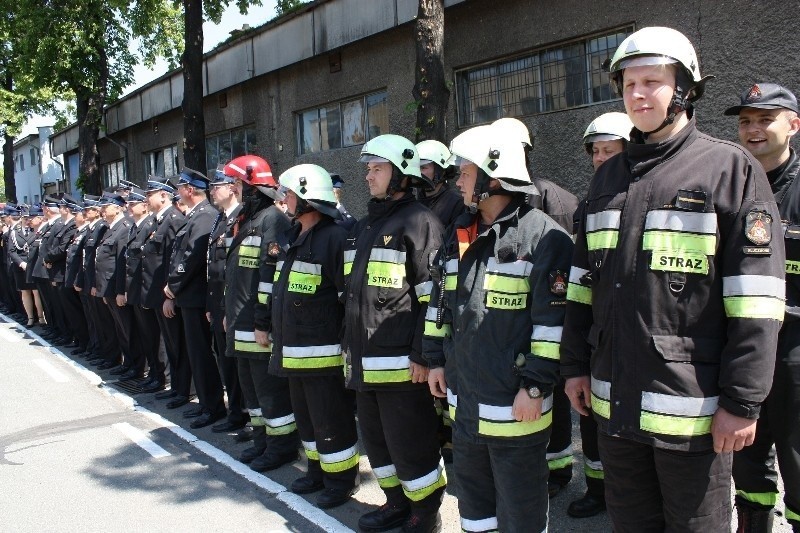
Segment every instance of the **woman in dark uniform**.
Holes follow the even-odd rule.
[[[27,271],[29,248],[37,238],[37,230],[44,220],[41,207],[34,206],[23,212],[21,221],[10,230],[11,234],[9,238],[10,248],[9,252],[11,259],[16,267],[13,271],[17,287],[21,294],[21,298],[28,318],[26,326],[30,327],[37,322],[37,311],[39,311],[38,322],[44,322],[42,310],[43,309],[38,292]]]

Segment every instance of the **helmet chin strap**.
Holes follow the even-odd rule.
[[[513,194],[509,191],[507,191],[501,187],[490,189],[491,179],[485,171],[479,168],[472,196],[472,203],[467,205],[467,209],[471,214],[475,214],[477,212],[480,202],[494,195],[508,195]]]
[[[295,209],[293,213],[287,210],[286,215],[292,219],[296,219],[301,216],[313,210],[313,209],[306,200],[298,197]]]
[[[402,183],[405,177],[398,168],[392,165],[392,176],[386,191],[386,195],[384,200],[391,200],[395,193],[401,192],[405,193],[408,189],[408,187],[403,187]]]

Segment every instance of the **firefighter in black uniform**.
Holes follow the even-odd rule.
[[[273,343],[269,372],[288,377],[292,404],[300,437],[308,459],[308,473],[292,483],[291,490],[299,495],[324,489],[315,502],[322,508],[332,508],[346,503],[359,487],[359,464],[358,439],[352,407],[344,386],[343,362],[339,337],[344,313],[338,296],[344,290],[343,253],[348,231],[334,222],[341,216],[337,208],[331,178],[326,170],[316,165],[306,164],[293,167],[282,174],[279,181],[287,212],[294,222],[293,227],[280,237],[280,252],[271,295],[267,303],[270,308]]]
[[[44,258],[53,244],[57,234],[64,225],[59,210],[59,198],[49,195],[43,199],[43,210],[45,214],[46,220],[38,230],[39,236],[30,250],[32,270],[31,274],[33,282],[37,285],[42,302],[44,306],[48,324],[47,331],[41,338],[58,345],[70,343],[57,289],[53,284],[49,270],[45,265]]]
[[[43,221],[43,211],[39,205],[29,206],[25,206],[20,210],[21,218],[19,224],[12,228],[9,238],[10,245],[9,254],[16,286],[27,314],[27,325],[32,326],[37,321],[42,326],[45,321],[42,304],[35,284],[28,280],[28,275],[30,248],[38,237],[37,230]]]
[[[360,517],[359,526],[364,531],[384,531],[402,524],[405,531],[438,531],[442,525],[439,511],[446,481],[437,438],[438,418],[427,385],[427,367],[421,353],[423,323],[431,287],[429,267],[432,256],[441,244],[442,226],[434,214],[416,201],[410,190],[412,178],[420,182],[419,158],[414,144],[398,135],[380,135],[362,146],[360,162],[367,163],[367,183],[371,197],[367,216],[359,221],[350,233],[344,255],[345,290],[342,296],[345,304],[344,334],[342,346],[345,357],[347,386],[357,391],[357,407],[363,442],[373,470],[387,499],[383,506]]]
[[[161,372],[150,372],[151,379],[141,385],[141,391],[147,393],[156,392],[155,399],[169,399],[168,407],[174,402],[182,406],[187,402],[191,392],[191,372],[184,340],[180,310],[176,308],[170,317],[165,316],[162,310],[165,298],[163,289],[166,285],[172,250],[176,235],[185,223],[185,216],[172,205],[172,199],[176,192],[174,185],[169,179],[156,176],[148,176],[146,194],[149,210],[155,217],[155,228],[142,244],[142,309],[155,316],[163,340],[169,366],[171,388],[167,391],[162,391],[165,387],[165,375],[162,361]]]
[[[90,353],[92,338],[89,327],[87,305],[82,291],[75,290],[77,285],[82,277],[83,247],[89,226],[84,213],[84,205],[73,199],[75,203],[70,203],[69,206],[74,215],[76,229],[67,247],[65,259],[64,288],[64,296],[63,301],[66,313],[71,322],[79,346],[73,350],[72,355],[85,356]]]
[[[450,187],[449,182],[455,175],[455,169],[447,163],[450,157],[450,152],[444,144],[435,140],[425,140],[416,145],[420,160],[420,171],[423,177],[427,178],[431,185],[416,188],[416,195],[419,202],[430,209],[440,220],[444,228],[448,228],[465,210],[462,197],[458,192]]]
[[[437,274],[425,322],[425,355],[430,367],[429,388],[436,397],[448,397],[453,423],[453,462],[459,488],[459,509],[463,531],[542,531],[547,529],[548,471],[546,452],[552,420],[552,391],[558,379],[558,360],[568,272],[573,243],[568,233],[546,215],[526,204],[526,195],[533,191],[522,145],[512,136],[500,134],[492,126],[480,126],[462,133],[452,141],[450,149],[461,173],[457,183],[469,212],[457,219],[436,259]]]
[[[733,479],[736,486],[736,506],[738,513],[738,532],[768,532],[772,530],[773,510],[779,495],[775,465],[776,450],[784,488],[785,516],[795,531],[800,530],[800,405],[800,330],[797,326],[800,318],[800,180],[796,179],[800,171],[800,158],[790,146],[790,141],[800,129],[797,99],[787,88],[771,83],[757,83],[743,92],[740,104],[726,110],[725,115],[738,115],[739,142],[763,165],[777,203],[783,227],[786,252],[786,309],[783,326],[780,333],[772,388],[761,409],[753,445],[735,453],[733,461]]]
[[[133,318],[131,309],[117,300],[121,285],[123,288],[126,274],[125,265],[125,254],[131,225],[125,218],[125,201],[120,195],[108,194],[101,198],[101,213],[108,228],[96,243],[94,267],[95,267],[95,283],[92,290],[93,295],[102,299],[114,323],[114,330],[123,360],[121,361],[118,353],[106,354],[106,362],[98,366],[99,370],[111,369],[113,375],[124,375],[131,369],[140,369],[144,362],[135,360],[135,355],[130,348],[130,325]]]
[[[67,310],[74,311],[75,307],[81,308],[78,300],[71,285],[67,286],[64,282],[66,263],[66,255],[67,249],[77,229],[74,219],[73,209],[77,208],[77,201],[69,195],[64,195],[59,202],[59,211],[62,222],[54,232],[42,257],[45,266],[49,273],[53,292],[56,296],[54,300],[59,308],[59,314],[66,324],[67,336],[71,342],[67,347],[74,348],[79,347],[80,342],[74,342],[76,338],[75,334],[80,328],[81,314],[70,315]]]
[[[567,310],[561,346],[561,372],[567,379],[566,390],[574,409],[585,415],[591,408],[599,427],[599,449],[604,471],[606,504],[614,531],[728,531],[731,519],[731,452],[752,444],[760,405],[771,385],[777,337],[784,314],[784,252],[777,209],[762,167],[740,146],[709,137],[697,131],[692,103],[703,95],[704,82],[692,44],[680,33],[670,28],[650,27],[637,31],[623,41],[611,59],[610,71],[634,126],[626,152],[607,160],[594,176],[588,193],[586,212],[579,225],[569,283]]]
[[[225,235],[233,226],[242,208],[238,200],[235,185],[235,178],[227,176],[218,169],[210,185],[210,191],[213,203],[219,211],[209,236],[207,264],[208,288],[206,308],[206,315],[211,327],[213,349],[219,371],[224,383],[228,402],[228,419],[212,427],[212,432],[228,432],[243,428],[247,422],[248,417],[245,410],[242,392],[238,376],[237,359],[226,355],[227,344],[224,326],[224,308],[225,266],[227,254]]]
[[[205,315],[207,287],[206,259],[208,239],[217,213],[206,197],[209,181],[207,177],[193,169],[184,168],[178,179],[178,193],[189,208],[184,227],[177,233],[170,265],[167,285],[164,289],[166,299],[163,306],[165,316],[172,317],[175,307],[180,307],[187,353],[200,406],[184,411],[184,417],[195,418],[189,425],[195,430],[212,424],[226,416],[223,386],[211,348],[211,329]]]
[[[255,155],[244,155],[234,159],[224,166],[223,173],[235,179],[237,191],[242,199],[243,207],[231,229],[226,233],[227,249],[225,298],[225,321],[227,332],[227,356],[236,357],[240,383],[253,428],[253,446],[243,451],[239,459],[255,470],[262,472],[276,469],[298,458],[299,437],[291,404],[288,379],[268,373],[272,346],[268,337],[271,330],[269,303],[279,249],[278,238],[289,226],[289,220],[274,203],[278,197],[276,180],[267,161]]]
[[[332,173],[331,176],[334,190],[334,194],[336,198],[336,206],[342,217],[336,220],[336,223],[342,226],[349,231],[356,224],[357,219],[351,215],[342,201],[344,182],[343,178],[338,174]]]

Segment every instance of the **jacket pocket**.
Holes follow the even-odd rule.
[[[653,341],[656,350],[664,360],[672,362],[695,363],[719,363],[719,359],[723,344],[722,340],[709,338],[697,337],[683,337],[667,335],[652,335]]]

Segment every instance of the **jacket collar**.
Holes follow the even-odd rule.
[[[626,154],[626,158],[632,177],[642,176],[663,162],[675,156],[683,149],[691,144],[697,137],[699,133],[696,128],[696,121],[693,116],[687,125],[679,132],[665,141],[658,143],[644,144],[642,133],[634,128]]]
[[[416,200],[411,192],[406,192],[402,197],[396,200],[383,200],[371,199],[368,203],[368,219],[373,220],[388,216],[392,214],[402,207]]]

